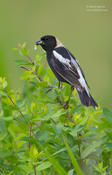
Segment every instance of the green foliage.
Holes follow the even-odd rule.
[[[7,87],[7,83],[5,78],[0,78],[0,174],[3,175],[43,175],[81,175],[85,174],[90,175],[111,175],[112,173],[112,112],[105,108],[99,107],[96,109],[86,107],[81,105],[75,90],[71,98],[70,103],[67,109],[65,109],[63,104],[68,98],[70,91],[70,86],[64,83],[62,89],[53,88],[58,85],[58,82],[49,68],[46,63],[45,54],[36,55],[34,59],[31,58],[25,44],[19,46],[16,50],[23,56],[21,60],[17,61],[20,67],[24,69],[21,77],[24,82],[24,88],[15,92]]]
[[[77,174],[80,175],[84,175],[79,166],[76,159],[75,158],[66,140],[64,137],[63,135],[63,137],[64,141],[67,148],[68,153],[70,157],[75,170],[76,170]]]

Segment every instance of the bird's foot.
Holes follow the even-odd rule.
[[[49,87],[50,89],[54,88],[58,89],[58,86],[50,85]]]
[[[51,91],[53,88],[59,89],[58,88],[58,86],[50,85],[48,86],[47,87],[47,92]]]

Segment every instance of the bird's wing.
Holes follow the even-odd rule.
[[[79,67],[82,74],[87,85],[89,89],[90,89],[90,88],[85,78],[85,75],[83,71],[82,70],[82,69],[79,64],[75,57],[68,51],[72,58],[75,60]]]
[[[85,77],[78,63],[74,57],[72,55],[67,49],[63,47],[60,47],[53,50],[53,59],[50,60],[52,60],[52,64],[56,72],[68,82],[72,85],[79,88],[84,89],[85,89],[88,95],[89,95],[88,87],[86,82]]]

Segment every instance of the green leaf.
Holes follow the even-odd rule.
[[[33,65],[27,60],[22,60],[24,59],[20,60],[21,59],[15,61],[18,66],[20,66],[25,65],[23,66],[28,65]]]
[[[4,77],[2,77],[4,78],[0,77],[0,90],[2,90],[6,88],[7,86],[7,82]]]
[[[43,162],[39,165],[38,165],[36,169],[37,171],[41,171],[46,169],[50,167],[51,167],[51,163],[47,161]]]
[[[13,50],[18,51],[18,48],[12,48]]]
[[[4,140],[7,135],[6,133],[4,134],[5,133],[0,133],[0,141]]]
[[[50,163],[51,163],[55,170],[59,175],[67,175],[66,171],[64,169],[55,158],[54,158],[46,151],[44,151],[45,155],[48,159]]]
[[[112,112],[106,108],[103,108],[103,113],[107,120],[111,123],[112,123]]]
[[[38,48],[37,45],[34,45],[34,49],[36,52]]]
[[[73,137],[77,136],[77,133],[81,131],[85,126],[86,125],[88,120],[88,116],[84,118],[83,119],[80,123],[81,124],[74,126],[76,127],[72,129],[70,133]]]
[[[19,54],[22,55],[28,55],[29,53],[28,49],[26,49],[26,43],[21,44],[23,45],[19,44],[18,43],[18,48],[13,48],[13,50],[19,51]]]
[[[70,169],[72,170],[69,170],[68,175],[73,175],[74,171],[74,169]]]
[[[70,135],[73,135],[71,136],[76,137],[78,132],[80,132],[84,127],[85,126],[78,125],[77,126],[76,125],[74,129],[72,129],[72,132],[71,130]]]
[[[54,157],[56,155],[67,150],[66,147],[63,148],[53,154]]]
[[[85,158],[90,154],[96,151],[96,148],[100,146],[101,145],[103,141],[101,140],[100,140],[96,142],[91,144],[82,152],[81,157],[84,159]]]
[[[60,116],[64,114],[65,114],[66,111],[63,109],[59,109],[57,112],[53,111],[50,112],[50,111],[45,115],[40,116],[39,119],[44,120],[48,120],[52,118],[54,121],[57,121]]]
[[[70,157],[75,170],[76,171],[78,175],[84,175],[77,161],[70,148],[64,136],[63,135],[63,139],[66,147],[69,155]]]
[[[0,90],[0,95],[3,96],[7,96],[6,92],[3,91],[5,90]]]
[[[55,113],[51,115],[51,118],[57,121],[60,116],[65,114],[67,112],[65,110],[61,109],[59,110]]]
[[[0,118],[0,132],[2,133],[6,133],[6,125],[4,119]]]

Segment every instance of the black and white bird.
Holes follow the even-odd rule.
[[[65,82],[71,85],[71,95],[73,90],[75,87],[82,104],[86,106],[93,106],[94,108],[98,106],[97,104],[89,92],[89,88],[83,72],[77,60],[76,59],[64,45],[55,37],[51,35],[45,35],[40,38],[40,40],[36,41],[35,45],[41,45],[42,48],[46,51],[47,59],[49,65],[51,69],[52,70],[59,81],[59,88],[61,88],[62,84],[62,82]],[[66,104],[68,104],[70,97],[69,98]]]

